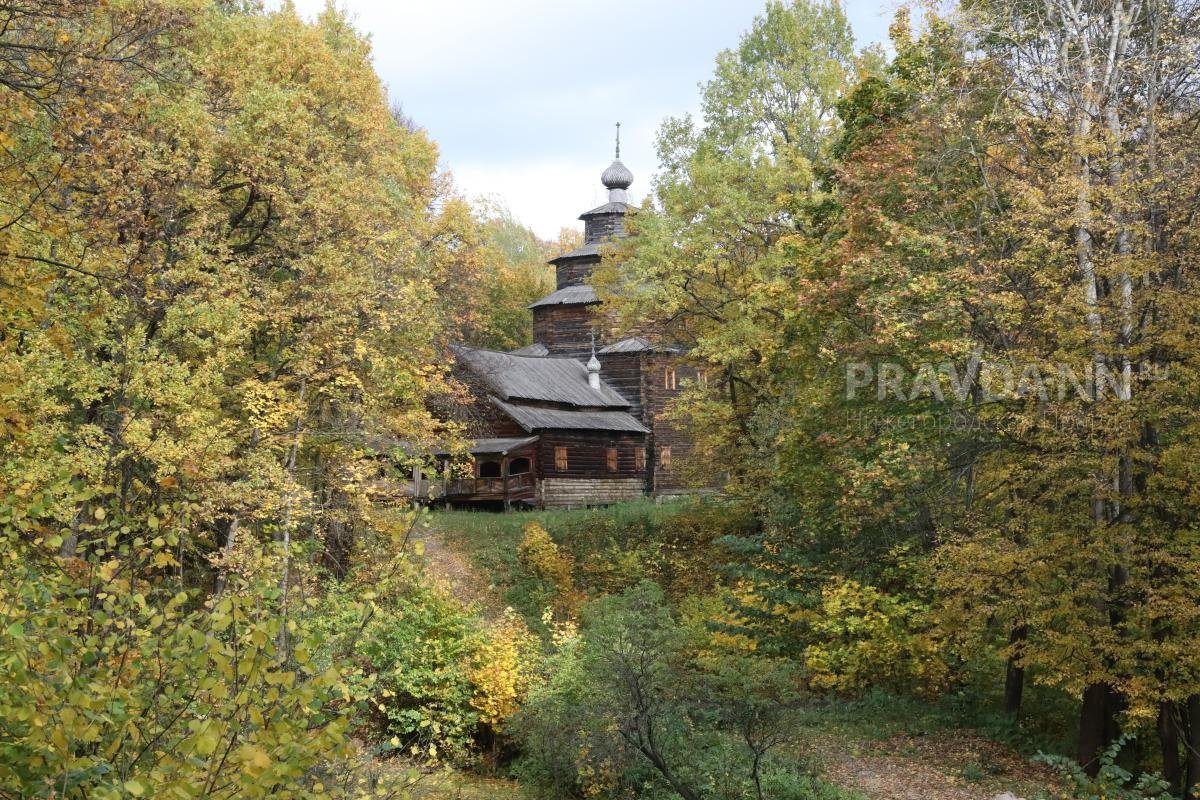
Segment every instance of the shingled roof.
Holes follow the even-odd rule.
[[[587,243],[576,249],[560,255],[549,261],[550,264],[555,264],[561,261],[587,257],[599,257],[601,253],[600,248],[602,243],[598,241]]]
[[[528,308],[534,308],[552,305],[579,305],[592,304],[600,302],[599,298],[593,287],[584,284],[563,287],[529,305]]]
[[[677,354],[681,352],[679,348],[671,346],[657,346],[642,337],[634,336],[616,342],[599,349],[600,354],[630,353],[637,352],[648,352]]]
[[[525,430],[531,432],[541,430],[600,430],[624,432],[649,433],[649,429],[628,413],[623,411],[582,411],[551,409],[510,404],[496,398],[492,398],[496,406],[520,425]]]
[[[626,202],[610,201],[596,208],[590,210],[580,215],[579,219],[586,219],[590,217],[605,214],[625,214],[635,207]]]
[[[586,366],[576,359],[531,357],[461,346],[451,346],[456,359],[486,383],[493,392],[503,400],[517,399],[521,400],[562,403],[584,408],[628,408],[631,404],[602,380],[598,389],[590,387]]]
[[[535,342],[529,345],[509,351],[507,352],[512,355],[531,357],[543,357],[549,355],[549,350],[547,346],[539,342]]]

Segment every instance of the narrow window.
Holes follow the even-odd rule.
[[[618,450],[614,447],[609,447],[606,452],[607,466],[607,470],[610,472],[617,472],[619,468],[618,463]]]
[[[664,447],[660,449],[659,464],[663,470],[669,470],[671,466],[671,447]]]
[[[568,462],[567,447],[555,447],[555,469],[560,472],[568,470]]]
[[[635,448],[634,454],[635,458],[635,469],[638,471],[644,471],[646,466],[646,450],[644,447]]]
[[[669,367],[664,370],[664,388],[668,390],[676,390],[676,369]]]
[[[707,375],[705,370],[697,370],[697,383],[700,389],[707,389],[708,385],[707,379]]]

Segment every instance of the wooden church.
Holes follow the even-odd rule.
[[[666,405],[687,379],[703,378],[681,362],[681,350],[636,337],[610,341],[603,336],[601,301],[589,282],[605,243],[626,236],[626,217],[635,211],[626,194],[634,176],[620,160],[619,143],[615,161],[600,175],[609,201],[579,216],[585,225],[584,245],[554,258],[556,290],[532,304],[534,344],[507,353],[459,346],[453,348],[455,376],[470,389],[472,399],[468,416],[471,433],[472,475],[444,479],[439,493],[452,506],[584,507],[632,499],[647,494],[673,494],[685,490],[677,467],[692,451],[689,436],[661,417]]]

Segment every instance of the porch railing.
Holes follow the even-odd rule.
[[[446,482],[444,492],[448,496],[491,496],[500,497],[517,494],[523,491],[532,490],[535,486],[535,477],[533,473],[524,473],[505,477],[493,477],[456,479]]]

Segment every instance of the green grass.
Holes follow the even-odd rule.
[[[1071,752],[1074,712],[1073,700],[1061,692],[1047,687],[1028,686],[1022,715],[1015,722],[1002,712],[999,691],[990,693],[973,687],[965,687],[931,701],[876,689],[857,699],[832,698],[809,706],[802,712],[800,725],[813,731],[871,740],[881,740],[904,734],[917,735],[966,729],[976,730],[988,738],[1008,745],[1027,755],[1043,752]]]
[[[413,800],[525,800],[529,797],[516,782],[510,780],[484,777],[460,771],[441,771],[424,776],[415,786],[412,793]]]
[[[710,591],[718,578],[715,566],[723,556],[713,541],[723,535],[746,531],[746,516],[715,499],[686,498],[658,503],[648,499],[595,509],[516,512],[505,514],[460,511],[432,513],[431,523],[451,548],[468,559],[508,603],[536,627],[544,609],[553,600],[553,589],[522,570],[516,554],[526,525],[536,522],[545,528],[557,544],[575,560],[575,586],[592,597],[626,588],[645,578],[656,580],[672,596],[678,598]]]

